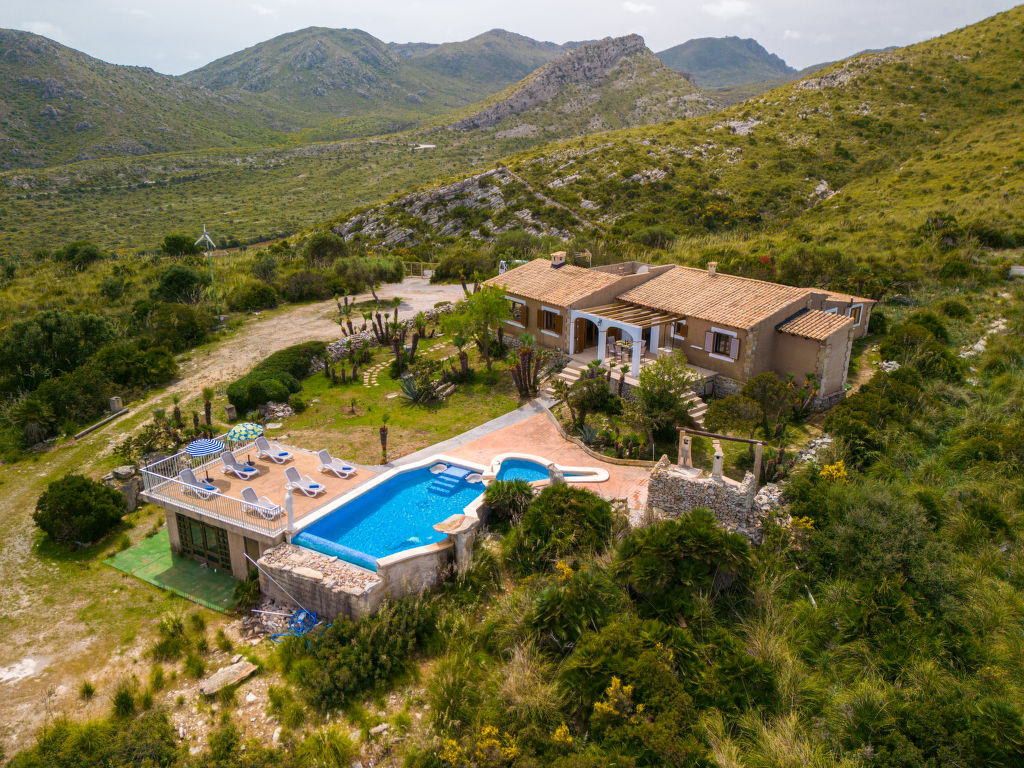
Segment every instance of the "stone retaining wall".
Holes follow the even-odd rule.
[[[651,472],[648,490],[647,510],[661,517],[678,517],[698,507],[709,508],[723,527],[743,535],[756,545],[762,542],[765,513],[753,503],[757,490],[757,483],[752,473],[747,472],[742,483],[724,477],[718,478],[705,476],[700,470],[681,468],[671,463],[664,455]]]
[[[341,615],[357,619],[370,615],[376,611],[387,595],[383,580],[374,574],[333,557],[287,543],[283,543],[264,552],[258,561],[260,586],[262,592],[276,600],[291,605],[297,601],[301,606],[331,620]]]

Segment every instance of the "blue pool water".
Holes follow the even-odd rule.
[[[483,484],[466,482],[464,475],[474,471],[452,465],[447,473],[438,475],[431,473],[429,467],[398,474],[339,507],[306,528],[292,539],[294,543],[376,571],[376,559],[404,550],[443,540],[447,535],[434,530],[432,526],[455,514],[460,514],[467,505],[483,492]]]
[[[529,482],[548,479],[549,474],[545,465],[529,460],[523,459],[509,458],[503,460],[496,478],[500,480],[513,480],[520,479]],[[565,473],[565,477],[572,477],[573,473]]]

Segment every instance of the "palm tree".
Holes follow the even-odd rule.
[[[382,415],[382,425],[379,429],[380,439],[382,451],[382,464],[387,463],[387,452],[388,430],[387,423],[390,417],[388,413]]]
[[[181,397],[180,394],[174,394],[172,397],[173,408],[172,415],[173,422],[176,427],[182,427],[182,418],[180,406]]]
[[[391,302],[394,312],[394,322],[398,323],[398,310],[403,300],[399,297],[392,297]]]
[[[207,427],[212,426],[212,403],[215,393],[213,388],[209,387],[204,387],[201,394],[204,404],[204,411],[205,423]]]
[[[352,317],[354,310],[354,306],[346,303],[341,309],[341,314],[348,332],[351,336],[354,332],[352,322]]]

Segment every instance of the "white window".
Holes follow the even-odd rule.
[[[514,325],[525,328],[528,322],[528,311],[525,302],[506,296],[510,303],[510,308],[511,316],[508,322]]]
[[[860,326],[862,317],[863,305],[861,304],[853,304],[850,309],[850,316],[854,321],[854,327]]]

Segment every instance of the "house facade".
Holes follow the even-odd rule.
[[[873,300],[817,289],[795,287],[718,273],[714,262],[706,270],[670,265],[653,266],[632,262],[587,269],[565,264],[565,253],[557,253],[549,260],[536,260],[510,270],[486,283],[504,288],[513,314],[504,331],[515,336],[528,331],[540,344],[575,356],[590,350],[602,361],[624,342],[631,375],[636,376],[645,360],[682,350],[690,364],[714,373],[714,392],[720,395],[731,394],[756,375],[770,371],[803,382],[808,375],[816,380],[818,407],[826,407],[843,397],[853,340],[866,335]]]

